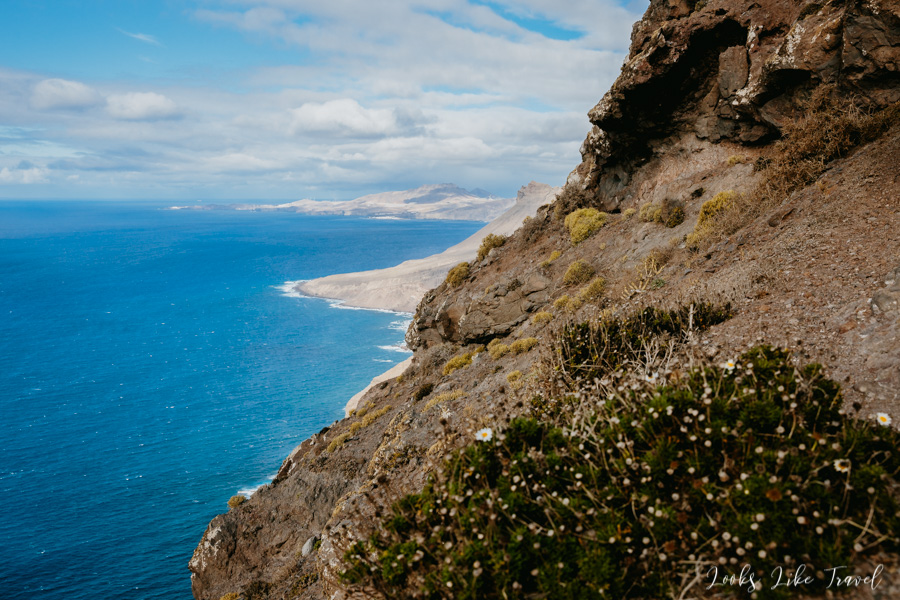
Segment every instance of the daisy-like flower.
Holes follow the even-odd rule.
[[[658,373],[651,373],[653,374],[648,374],[645,376],[645,380],[649,383],[653,384],[657,383],[658,379]]]
[[[892,421],[891,416],[886,413],[880,412],[875,415],[876,420],[879,424],[883,426],[887,426],[891,425]]]
[[[844,473],[849,472],[851,465],[851,461],[847,459],[838,459],[834,461],[834,468],[839,472]]]
[[[727,362],[722,365],[722,367],[726,372],[730,373],[734,371],[737,365],[736,364],[734,360],[728,360]]]
[[[475,435],[477,440],[484,442],[491,441],[493,437],[493,433],[491,428],[484,428],[478,431],[477,431]]]

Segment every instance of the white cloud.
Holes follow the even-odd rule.
[[[0,169],[0,183],[7,184],[30,184],[43,183],[47,181],[48,169],[41,167],[32,167],[22,169],[11,169],[7,167]]]
[[[290,130],[295,134],[307,132],[332,134],[332,135],[369,137],[396,133],[400,130],[394,111],[385,109],[366,109],[353,99],[339,99],[320,103],[306,103],[290,112],[292,116]]]
[[[83,83],[61,79],[44,79],[36,84],[33,89],[31,99],[32,105],[39,110],[44,110],[60,108],[75,109],[89,107],[99,102],[100,96],[95,90]]]
[[[149,44],[159,46],[163,45],[153,36],[148,34],[138,33],[134,33],[126,31],[120,28],[116,28],[119,32],[127,36],[142,42]]]
[[[116,119],[133,120],[154,120],[172,118],[178,115],[178,108],[174,101],[163,95],[152,92],[131,92],[129,93],[111,95],[107,97],[107,112]]]

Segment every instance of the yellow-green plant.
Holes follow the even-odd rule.
[[[470,276],[470,267],[468,262],[461,262],[450,270],[448,273],[445,281],[452,287],[458,287]]]
[[[603,295],[605,288],[605,280],[600,276],[594,278],[578,292],[578,299],[583,303],[592,302],[600,299]]]
[[[507,240],[506,236],[495,234],[488,234],[482,241],[477,254],[477,261],[481,261],[488,255],[491,250],[503,246]]]
[[[576,245],[587,239],[595,232],[605,225],[608,215],[593,208],[582,208],[574,211],[565,217],[564,224],[569,233],[571,242]]]
[[[332,439],[327,448],[327,450],[329,453],[333,452],[339,448],[352,434],[348,431],[339,435]]]
[[[714,227],[714,221],[716,216],[724,211],[728,210],[739,196],[736,192],[730,190],[718,193],[714,197],[703,204],[698,219],[693,232],[687,235],[686,240],[687,245],[692,248],[697,248],[710,233]]]
[[[528,351],[538,344],[538,340],[533,337],[529,337],[516,340],[509,347],[510,352],[514,354],[520,354]]]
[[[571,302],[571,298],[566,294],[555,300],[553,305],[555,309],[560,310],[564,310],[568,309]]]
[[[475,352],[468,352],[451,358],[444,366],[443,371],[443,375],[450,375],[455,371],[466,367],[471,364]]]
[[[228,500],[227,505],[231,508],[235,508],[242,504],[246,501],[246,497],[242,495],[238,494],[233,496]]]
[[[622,221],[630,219],[633,215],[637,213],[637,210],[634,208],[629,208],[622,212]]]
[[[585,261],[578,259],[569,266],[563,277],[564,284],[569,285],[577,285],[587,282],[593,276],[595,272],[593,267]]]
[[[560,251],[554,250],[551,254],[548,259],[544,260],[540,265],[541,267],[545,268],[550,266],[552,262],[559,258],[561,255]]]
[[[532,316],[532,323],[537,325],[541,325],[545,324],[549,322],[553,319],[553,314],[547,311],[541,311]]]
[[[508,353],[510,349],[509,346],[500,342],[499,339],[494,339],[488,346],[487,350],[491,357],[496,360]]]
[[[457,399],[463,396],[464,392],[461,390],[455,390],[451,391],[443,392],[430,399],[423,408],[423,412],[428,410],[444,402]]]

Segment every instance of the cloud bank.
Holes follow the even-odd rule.
[[[533,178],[559,186],[579,159],[578,148],[589,126],[585,114],[612,83],[625,56],[631,25],[644,5],[631,9],[609,0],[557,3],[541,0],[492,1],[432,0],[382,3],[336,0],[326,3],[301,0],[208,0],[188,6],[183,25],[235,39],[236,47],[221,49],[221,62],[152,78],[127,75],[88,80],[0,67],[0,196],[90,197],[94,196],[217,199],[344,199],[368,193],[447,181],[508,196]],[[227,64],[243,45],[272,47],[279,58],[233,69]],[[150,46],[158,44],[156,36],[119,31]],[[177,46],[178,39],[169,31],[166,46]]]

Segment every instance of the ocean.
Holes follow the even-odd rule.
[[[314,217],[282,212],[168,211],[161,202],[0,202],[0,481],[5,515],[0,521],[0,577],[4,598],[28,600],[191,599],[188,560],[211,518],[227,510],[226,501],[237,492],[249,493],[272,477],[285,457],[300,441],[342,416],[344,403],[378,374],[409,356],[401,344],[410,315],[368,310],[346,310],[327,300],[291,297],[282,289],[285,281],[383,267],[441,251],[474,233],[483,223],[386,220],[340,217]]]

